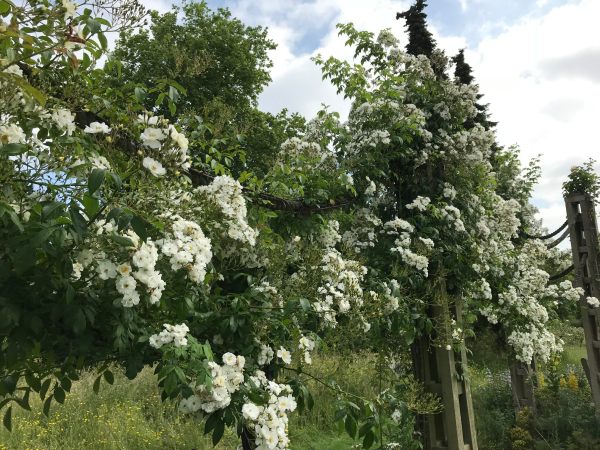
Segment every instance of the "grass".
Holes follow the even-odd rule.
[[[41,403],[37,397],[32,401],[32,412],[13,408],[13,429],[12,434],[0,427],[0,450],[176,450],[207,450],[213,448],[210,438],[203,435],[204,424],[199,419],[179,414],[173,404],[161,402],[155,378],[150,368],[145,368],[134,381],[129,381],[115,370],[115,383],[111,386],[104,383],[97,396],[91,388],[96,375],[92,372],[83,375],[80,381],[75,383],[63,406],[53,403],[50,418],[43,417]],[[508,432],[512,426],[514,418],[507,369],[507,357],[486,351],[493,346],[493,341],[479,343],[469,370],[480,445],[480,449],[495,450],[510,448]],[[348,450],[356,443],[343,432],[339,432],[334,421],[336,398],[332,390],[314,381],[309,387],[315,399],[315,408],[310,412],[291,414],[289,429],[292,450]],[[351,354],[346,356],[338,354],[315,358],[311,373],[323,380],[336,379],[343,389],[364,397],[373,398],[376,393],[375,357],[369,354]],[[580,358],[585,355],[585,347],[570,345],[565,348],[563,365],[580,366]],[[234,450],[239,442],[233,432],[227,430],[223,440],[216,450]]]
[[[114,385],[103,384],[98,395],[93,392],[92,385],[96,375],[92,372],[84,374],[80,381],[75,382],[63,405],[53,403],[50,417],[46,418],[41,412],[42,404],[37,397],[32,402],[32,412],[13,407],[13,432],[0,428],[0,450],[127,450],[134,449],[163,450],[168,449],[205,450],[213,448],[210,438],[203,435],[203,423],[197,419],[178,414],[174,405],[161,402],[155,378],[150,368],[145,368],[134,381],[129,381],[122,374],[116,373]],[[338,433],[337,428],[333,423],[335,397],[329,388],[315,383],[310,389],[317,401],[311,413],[293,414],[290,421],[291,450],[346,450],[352,447],[353,441],[347,435]],[[345,381],[342,386],[356,393],[368,395],[374,392],[372,385],[373,363],[368,357],[350,359],[339,357],[328,357],[326,363],[315,359],[314,374],[325,379],[334,376]],[[227,430],[224,439],[215,449],[236,449],[239,442],[233,432]]]

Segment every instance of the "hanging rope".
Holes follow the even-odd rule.
[[[562,271],[554,275],[550,276],[549,281],[553,281],[561,278],[565,276],[575,269],[573,264],[571,265]]]
[[[556,246],[561,242],[568,236],[569,236],[569,230],[567,229],[561,236],[554,241],[549,244],[547,244],[547,248],[550,249]]]
[[[565,229],[568,225],[568,221],[566,219],[565,222],[556,230],[546,235],[531,235],[527,233],[523,230],[521,230],[521,234],[524,238],[531,239],[535,239],[546,240],[551,238],[555,236]],[[565,238],[560,237],[563,239]]]

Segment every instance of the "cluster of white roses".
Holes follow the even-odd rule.
[[[273,348],[268,345],[264,344],[261,344],[261,349],[259,354],[257,358],[257,362],[259,366],[264,366],[270,363],[273,359],[275,354]]]
[[[190,165],[190,158],[187,152],[188,150],[189,141],[185,135],[177,130],[175,126],[171,124],[167,124],[165,120],[158,116],[152,116],[148,114],[142,114],[138,116],[137,122],[145,126],[144,130],[139,137],[142,142],[142,146],[151,151],[159,152],[163,157],[166,156],[173,161],[175,165],[185,170],[189,169]],[[166,175],[166,170],[161,162],[147,155],[143,160],[143,166],[150,171],[153,176],[160,177]]]
[[[189,330],[188,326],[184,323],[177,325],[163,324],[164,329],[158,334],[150,335],[149,341],[149,345],[157,349],[161,348],[164,345],[174,343],[172,344],[178,347],[182,347],[187,346],[187,334]]]
[[[363,305],[363,291],[361,285],[363,279],[367,272],[367,268],[352,260],[345,260],[340,253],[336,249],[331,249],[323,256],[321,267],[323,283],[317,290],[321,299],[312,304],[315,311],[322,314],[322,318],[324,325],[335,326],[337,322],[336,315],[349,312],[352,306],[359,307]]]
[[[463,222],[461,219],[461,213],[459,209],[451,205],[446,205],[442,207],[441,212],[442,217],[453,225],[456,231],[462,232],[466,230]]]
[[[600,300],[598,300],[598,298],[591,296],[590,296],[586,298],[586,300],[587,304],[592,308],[596,308],[600,307]]]
[[[415,209],[422,212],[427,210],[427,206],[431,203],[431,199],[429,197],[417,196],[412,202],[406,205],[406,208],[410,210]]]
[[[82,271],[96,262],[95,272],[100,280],[115,279],[115,288],[122,296],[121,302],[124,307],[132,307],[140,303],[140,292],[148,293],[148,299],[151,304],[157,303],[161,298],[165,285],[162,275],[155,267],[159,256],[155,243],[150,239],[140,244],[140,238],[135,232],[129,230],[122,235],[132,241],[132,248],[131,264],[127,262],[118,265],[101,251],[94,253],[88,249],[82,250],[77,256],[72,271],[71,277],[77,281],[81,276]],[[101,220],[96,223],[96,234],[100,235],[115,230],[114,223]],[[140,287],[137,282],[146,286],[145,291],[139,291]]]
[[[209,185],[199,187],[194,191],[198,194],[207,196],[209,200],[218,206],[226,219],[227,230],[227,234],[230,238],[251,246],[255,246],[258,231],[252,228],[247,222],[247,212],[246,201],[243,195],[243,189],[240,183],[236,180],[226,175],[222,175],[215,178]]]
[[[397,310],[400,307],[399,298],[397,294],[400,290],[400,286],[397,280],[392,279],[387,283],[383,283],[383,294],[386,301],[383,311],[386,314],[390,314]]]
[[[254,428],[255,441],[257,450],[280,450],[289,448],[289,438],[287,434],[288,426],[288,413],[292,412],[296,409],[297,404],[292,394],[292,390],[289,385],[276,383],[267,379],[264,372],[257,370],[253,376],[249,377],[249,386],[258,387],[264,389],[268,394],[268,401],[266,405],[258,405],[248,400],[242,407],[242,414],[245,420],[251,424]]]
[[[377,241],[377,230],[382,224],[381,219],[371,212],[371,210],[367,208],[361,208],[354,214],[354,226],[350,229],[344,232],[342,236],[342,241],[345,246],[358,254],[366,249],[374,247]]]
[[[298,347],[303,353],[303,359],[306,364],[312,364],[312,358],[311,353],[315,348],[315,341],[312,339],[304,335],[302,335],[299,341]]]
[[[204,234],[200,226],[196,223],[182,218],[178,216],[171,216],[174,221],[172,224],[172,232],[157,242],[163,254],[168,257],[173,272],[185,267],[190,280],[196,283],[202,283],[206,274],[206,268],[212,257],[211,242]]]
[[[286,164],[291,168],[298,171],[313,170],[325,163],[333,159],[332,153],[323,150],[318,143],[295,137],[292,137],[281,144],[279,152],[277,156],[277,164]]]
[[[560,301],[576,301],[584,294],[582,289],[573,287],[570,281],[564,281],[559,284],[548,285],[549,275],[541,267],[548,258],[548,251],[544,243],[538,240],[531,240],[526,242],[520,252],[512,256],[507,252],[500,267],[494,267],[489,272],[497,272],[505,267],[509,273],[499,272],[505,277],[510,273],[510,284],[493,299],[489,282],[483,279],[472,288],[471,293],[473,297],[485,300],[485,306],[480,309],[481,314],[491,323],[500,323],[509,330],[507,342],[513,349],[517,359],[529,364],[535,355],[545,362],[551,354],[561,351],[563,343],[548,330],[546,325],[549,319],[549,308],[555,308]],[[505,221],[505,226],[512,228],[511,221]]]
[[[393,220],[385,223],[383,233],[390,235],[397,236],[394,242],[394,246],[389,250],[393,253],[398,253],[400,256],[403,262],[421,272],[427,277],[429,261],[427,257],[413,252],[410,248],[412,242],[411,235],[414,231],[414,227],[409,223],[402,219],[396,218]]]
[[[222,355],[223,365],[212,362],[208,363],[211,373],[212,386],[208,388],[204,385],[197,385],[194,383],[190,386],[194,391],[193,395],[180,401],[179,406],[179,410],[184,413],[193,413],[201,410],[209,414],[217,410],[227,407],[231,401],[231,394],[237,392],[244,381],[244,377],[243,372],[245,364],[245,359],[242,355],[237,356],[229,352]]]
[[[339,233],[339,222],[336,220],[329,220],[325,226],[321,230],[320,234],[318,238],[322,246],[326,249],[334,248],[336,245],[342,238]]]

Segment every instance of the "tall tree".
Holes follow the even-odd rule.
[[[427,14],[423,11],[427,6],[426,0],[416,0],[414,5],[410,7],[407,11],[396,13],[396,19],[404,18],[406,22],[405,24],[409,37],[409,41],[406,47],[406,52],[414,56],[423,55],[429,58],[433,70],[437,77],[441,79],[447,79],[445,72],[447,64],[447,59],[443,51],[436,48],[436,43],[427,27]]]
[[[451,62],[455,64],[454,76],[456,81],[460,81],[461,83],[469,85],[475,79],[472,75],[472,71],[471,67],[465,60],[464,49],[460,49],[458,53],[452,59],[451,57]]]
[[[417,56],[422,54],[430,58],[436,46],[436,43],[428,29],[426,20],[427,16],[423,9],[428,5],[424,0],[416,0],[415,4],[406,11],[397,13],[396,20],[402,18],[406,20],[405,26],[409,35],[409,42],[406,47],[407,53]]]
[[[460,49],[458,53],[450,61],[455,64],[454,75],[455,82],[469,85],[473,84],[474,79],[471,66],[466,62],[464,54],[464,49]],[[478,111],[477,115],[467,123],[467,127],[471,127],[477,123],[482,125],[486,129],[492,128],[498,123],[489,120],[488,104],[482,104],[478,101],[484,96],[478,92],[477,97],[478,102],[475,105]]]
[[[225,138],[238,143],[245,152],[249,163],[260,174],[267,172],[283,141],[298,134],[303,126],[303,120],[296,115],[285,112],[274,115],[257,109],[257,97],[271,80],[269,72],[272,65],[268,52],[277,46],[267,37],[267,30],[260,26],[247,26],[225,9],[211,10],[204,1],[197,3],[184,1],[183,5],[163,14],[153,10],[149,30],[123,32],[111,57],[122,62],[122,73],[110,72],[107,82],[115,88],[124,84],[152,86],[164,80],[172,80],[185,88],[185,94],[178,98],[177,111],[171,111],[161,93],[148,93],[144,99],[144,106],[148,109],[176,121],[185,116],[201,116],[210,126],[211,134],[218,139]]]
[[[193,3],[185,1],[181,9],[176,7],[170,12],[163,14],[153,11],[149,30],[122,32],[113,55],[114,59],[122,60],[124,79],[131,82],[152,85],[165,78],[176,81],[187,89],[187,95],[180,102],[180,108],[190,109],[197,113],[204,111],[211,114],[235,115],[237,111],[256,104],[258,95],[270,80],[269,70],[272,65],[267,53],[277,46],[267,37],[267,32],[262,26],[251,27],[232,17],[227,9],[210,10],[205,2]],[[171,115],[165,107],[160,113]],[[147,102],[153,102],[154,98],[148,98]]]

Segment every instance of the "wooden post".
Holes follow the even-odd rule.
[[[570,194],[565,199],[575,273],[575,285],[584,289],[584,293],[580,299],[579,303],[586,344],[587,356],[587,364],[589,368],[589,378],[592,395],[596,408],[596,413],[600,416],[600,329],[598,317],[600,309],[591,307],[587,302],[587,297],[593,296],[600,299],[600,278],[597,223],[593,200],[588,194]]]
[[[528,365],[516,359],[513,359],[510,365],[511,386],[513,399],[513,404],[516,412],[519,412],[522,408],[527,407],[535,416],[536,406],[534,393],[535,377],[535,363]]]
[[[434,336],[423,336],[418,343],[417,360],[418,375],[427,390],[441,396],[443,404],[443,410],[438,414],[425,416],[423,427],[425,450],[478,450],[472,402],[469,382],[465,373],[467,365],[466,352],[464,348],[459,352],[433,345]],[[444,310],[440,305],[434,305],[431,312],[434,323],[439,323]],[[459,303],[456,307],[450,308],[457,323],[461,323],[461,307]]]

